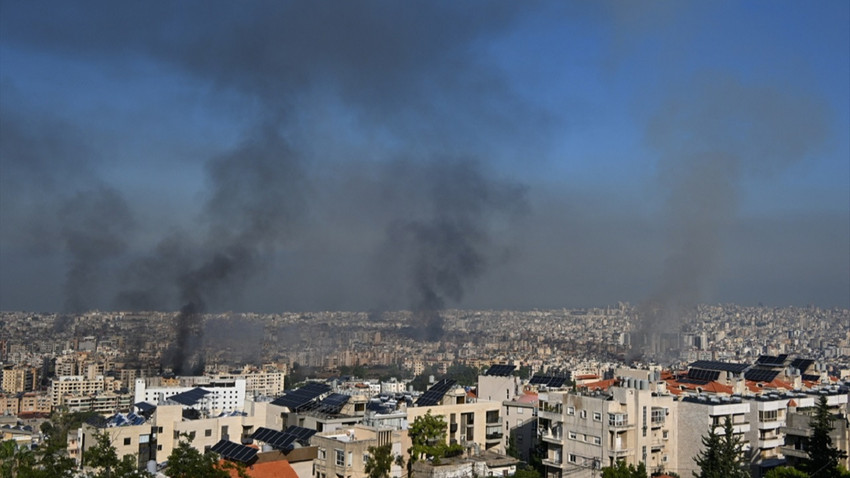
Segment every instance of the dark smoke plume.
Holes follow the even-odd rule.
[[[172,284],[182,305],[175,322],[175,344],[164,359],[164,365],[172,368],[175,374],[197,373],[203,370],[203,359],[200,355],[203,342],[203,315],[212,305],[217,306],[237,299],[250,279],[260,274],[269,263],[259,258],[268,258],[290,237],[302,213],[305,182],[297,158],[273,127],[266,127],[236,150],[208,163],[212,191],[202,218],[203,226],[207,233],[202,244],[185,243],[186,236],[177,234],[162,242],[157,250],[158,254],[140,261],[132,279],[139,286],[120,295],[119,299],[137,304],[160,300],[161,283]]]
[[[723,257],[724,239],[738,212],[742,180],[747,177],[763,178],[780,172],[792,164],[808,157],[824,138],[827,127],[826,109],[822,103],[804,93],[772,85],[750,85],[733,78],[708,76],[669,99],[651,122],[648,132],[648,141],[659,153],[658,163],[661,188],[666,194],[668,253],[661,278],[652,297],[638,308],[638,325],[632,342],[633,353],[661,359],[678,346],[675,336],[709,290]]]
[[[484,272],[499,252],[493,236],[498,221],[510,218],[525,209],[525,190],[516,184],[487,177],[476,161],[460,159],[439,161],[426,165],[398,164],[394,170],[394,175],[403,185],[403,194],[420,195],[424,210],[412,211],[413,217],[393,221],[386,230],[386,263],[399,267],[400,278],[406,285],[414,316],[414,334],[417,338],[432,341],[439,340],[443,334],[443,320],[440,313],[448,301],[460,302],[466,291]]]
[[[98,287],[104,280],[108,273],[106,267],[109,260],[117,257],[125,251],[133,222],[129,208],[123,198],[115,189],[103,186],[97,189],[78,193],[64,204],[60,212],[61,231],[69,257],[69,267],[66,274],[65,289],[65,310],[69,312],[81,312],[89,309],[98,303],[97,296]]]

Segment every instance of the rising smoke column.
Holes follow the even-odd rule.
[[[108,273],[108,263],[126,250],[128,237],[132,232],[133,221],[130,210],[123,197],[113,188],[102,186],[95,189],[78,192],[63,205],[59,212],[59,220],[62,225],[61,232],[69,258],[65,284],[65,311],[79,313],[89,309],[99,302],[97,294],[99,284],[103,282]]]
[[[229,303],[239,297],[249,280],[264,271],[277,248],[285,243],[295,230],[302,214],[305,183],[299,160],[279,134],[275,125],[266,125],[232,152],[211,160],[207,164],[210,180],[210,194],[202,216],[202,223],[206,233],[201,244],[189,243],[186,235],[174,235],[163,241],[157,249],[158,254],[140,261],[134,281],[138,287],[124,292],[119,299],[142,303],[161,300],[159,284],[163,281],[172,284],[182,305],[175,321],[175,340],[163,360],[165,366],[172,368],[175,374],[194,374],[203,371],[203,315],[211,306]],[[179,258],[178,266],[157,268],[173,258]]]
[[[745,180],[766,180],[809,156],[827,136],[826,107],[814,96],[789,86],[779,85],[754,85],[728,76],[708,75],[697,80],[684,91],[677,91],[662,106],[649,125],[647,136],[649,144],[658,152],[659,186],[665,195],[666,231],[669,251],[663,266],[662,276],[652,297],[638,308],[639,319],[636,336],[632,341],[633,353],[662,354],[665,349],[658,341],[662,333],[678,333],[683,322],[705,295],[724,256],[724,239],[738,213]]]
[[[499,249],[493,236],[495,223],[513,217],[526,209],[525,189],[517,184],[488,177],[478,162],[465,159],[439,161],[425,165],[403,164],[393,168],[395,177],[400,183],[405,194],[422,194],[420,201],[425,206],[412,217],[395,219],[387,226],[384,259],[386,265],[393,264],[406,287],[414,317],[414,336],[433,342],[443,337],[443,320],[440,314],[447,301],[460,302],[465,293],[491,264]]]

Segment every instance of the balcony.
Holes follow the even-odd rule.
[[[771,430],[780,428],[784,426],[784,421],[776,420],[769,421],[759,422],[758,428],[761,430]]]
[[[560,467],[562,464],[562,460],[554,458],[552,459],[547,459],[542,459],[542,463],[546,466],[556,467]]]
[[[784,445],[784,439],[780,437],[773,437],[775,438],[759,439],[758,441],[758,445],[760,449],[772,449]]]
[[[613,448],[608,450],[608,456],[614,458],[620,458],[625,457],[631,454],[632,450],[628,448]]]
[[[547,428],[542,430],[541,431],[540,438],[544,441],[552,443],[560,444],[562,440],[563,436],[561,429],[559,428],[551,429]]]
[[[552,421],[561,421],[562,417],[560,412],[553,408],[549,408],[545,410],[541,408],[538,412],[538,419],[546,419]]]
[[[806,450],[796,448],[788,446],[780,446],[780,452],[787,457],[808,458],[808,454]]]

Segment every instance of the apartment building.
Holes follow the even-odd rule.
[[[847,415],[848,401],[847,392],[836,388],[810,393],[796,397],[789,402],[785,422],[780,431],[784,434],[784,441],[781,446],[781,451],[789,465],[796,465],[803,459],[807,458],[806,441],[812,434],[811,422],[815,407],[821,395],[826,397],[828,406],[833,417],[832,424],[834,428],[830,434],[834,446],[846,451],[850,450],[850,422]],[[840,461],[844,467],[849,467],[850,459],[846,457]]]
[[[743,400],[739,397],[730,397],[701,395],[683,397],[678,402],[678,420],[681,425],[678,431],[678,459],[675,467],[670,469],[681,476],[691,476],[692,472],[698,472],[694,459],[702,449],[702,438],[712,429],[717,433],[722,434],[725,421],[727,417],[732,421],[733,433],[740,437],[745,453],[749,453],[752,447],[749,439],[753,427],[750,421],[751,413],[751,402]]]
[[[2,378],[0,381],[0,389],[8,393],[28,392],[36,390],[38,384],[39,374],[38,368],[32,367],[6,367],[0,371]]]
[[[678,430],[674,397],[659,390],[650,390],[650,372],[646,371],[645,379],[624,378],[587,384],[588,388],[571,391],[539,392],[538,424],[541,439],[546,445],[546,455],[543,461],[547,477],[582,476],[591,477],[603,467],[612,465],[619,460],[636,466],[642,461],[650,472],[673,471],[677,454]]]
[[[53,379],[49,388],[49,393],[51,397],[53,407],[64,406],[66,401],[77,397],[94,395],[106,391],[119,391],[121,382],[111,377],[100,375],[90,378],[80,375],[73,376],[59,376]]]
[[[406,451],[410,445],[406,430],[397,430],[390,428],[377,428],[359,425],[349,428],[316,434],[310,440],[310,444],[317,447],[317,459],[315,460],[314,473],[314,478],[364,478],[368,476],[365,470],[366,462],[370,455],[368,448],[390,445],[392,457],[406,456]],[[394,460],[389,473],[390,478],[400,478],[406,475],[406,470]]]
[[[226,411],[242,410],[246,397],[246,379],[240,378],[231,380],[227,379],[212,379],[203,381],[204,385],[198,386],[182,386],[148,387],[145,379],[140,378],[135,380],[134,403],[145,402],[156,405],[163,404],[168,400],[176,400],[180,403],[198,410],[204,410],[210,413],[215,413]]]
[[[416,401],[415,406],[407,407],[408,422],[413,423],[415,419],[428,413],[442,417],[446,424],[446,439],[448,444],[459,444],[479,450],[490,450],[501,453],[505,451],[503,440],[504,435],[501,414],[502,402],[470,399],[463,387],[455,387],[455,380],[440,380]]]

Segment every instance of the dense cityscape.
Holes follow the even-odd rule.
[[[191,327],[181,324],[181,313],[93,311],[75,315],[4,312],[0,317],[4,333],[1,341],[3,438],[36,450],[49,439],[50,424],[65,413],[86,418],[67,432],[65,452],[81,470],[94,470],[82,460],[106,430],[120,457],[131,456],[137,468],[168,476],[167,460],[188,435],[197,451],[216,451],[223,459],[253,470],[265,467],[302,478],[335,476],[365,477],[373,446],[389,445],[398,462],[386,472],[394,478],[413,473],[438,477],[472,474],[535,472],[547,477],[592,476],[620,462],[646,466],[647,473],[686,476],[696,470],[702,436],[730,421],[743,446],[744,463],[756,478],[779,466],[803,463],[809,418],[821,395],[836,417],[833,443],[845,451],[850,443],[847,412],[850,377],[850,313],[847,309],[747,307],[732,305],[704,305],[685,312],[679,333],[657,333],[665,351],[634,346],[641,308],[622,303],[603,308],[517,311],[442,310],[442,338],[422,341],[414,312],[332,312],[265,314],[230,313],[197,315]],[[445,444],[453,450],[442,461],[416,459],[411,425],[431,414],[441,417]],[[176,356],[172,344],[184,343],[184,350]]]
[[[507,0],[144,0],[0,0],[0,478],[850,478],[850,2]]]

